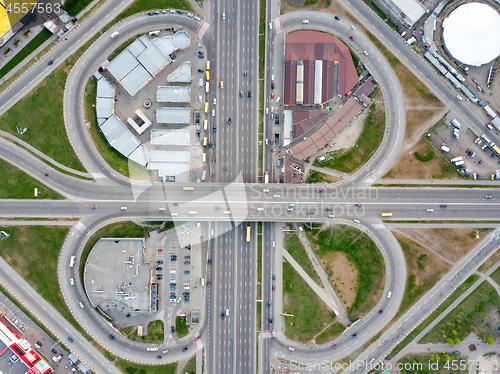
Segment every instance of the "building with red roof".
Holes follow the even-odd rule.
[[[318,105],[323,104],[331,100],[337,95],[343,96],[353,88],[358,82],[358,78],[349,49],[343,42],[333,35],[322,32],[307,30],[303,30],[290,33],[286,36],[285,55],[284,100],[284,105]]]

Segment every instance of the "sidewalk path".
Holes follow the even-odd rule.
[[[333,301],[325,292],[325,291],[316,284],[302,268],[284,248],[283,250],[283,256],[292,266],[306,282],[311,288],[322,300],[330,309],[335,310],[340,312],[339,316],[340,322],[346,325],[350,323],[346,315],[342,316],[337,305]]]
[[[339,318],[346,327],[350,322],[343,304],[334,290],[327,273],[314,253],[312,249],[309,241],[306,236],[304,231],[298,231],[298,224],[293,224],[298,233],[297,235],[305,249],[312,264],[316,272],[319,276],[326,292],[336,306],[336,310],[340,313]]]

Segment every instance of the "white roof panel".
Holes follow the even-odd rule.
[[[479,66],[488,63],[497,57],[500,53],[500,15],[490,5],[479,3],[469,3],[460,6],[449,15],[443,22],[443,37],[447,48],[453,56],[462,63],[475,66]]]
[[[102,98],[109,98],[113,99],[115,94],[115,90],[114,89],[111,85],[106,79],[103,78],[98,80],[97,85],[97,92],[96,96]]]
[[[120,81],[136,67],[139,63],[133,55],[126,49],[125,49],[106,66],[107,70],[112,74],[114,78]]]

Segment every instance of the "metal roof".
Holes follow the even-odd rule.
[[[170,107],[158,107],[156,114],[157,123],[170,124],[190,124],[190,108]]]
[[[106,68],[113,76],[117,81],[120,81],[134,69],[134,68],[140,64],[137,60],[128,49],[125,49],[108,64]]]
[[[157,102],[166,102],[185,103],[189,103],[191,100],[191,86],[158,86],[157,91]]]
[[[142,88],[150,82],[153,78],[151,74],[141,65],[138,64],[133,70],[122,79],[121,78],[120,83],[129,94],[133,96]]]
[[[190,83],[192,79],[191,77],[192,73],[192,66],[190,61],[187,61],[183,63],[176,69],[170,74],[167,77],[167,82],[179,82]]]
[[[126,157],[128,157],[135,149],[141,145],[140,141],[136,138],[128,128],[113,114],[110,118],[101,125],[101,130],[108,141],[108,143],[120,153]]]
[[[102,78],[97,81],[97,92],[96,96],[99,98],[109,98],[113,99],[115,94],[115,90],[107,80],[103,78]]]
[[[179,145],[186,146],[190,145],[190,131],[187,129],[152,129],[150,133],[150,144],[155,145]]]
[[[114,99],[110,98],[97,97],[96,100],[96,110],[97,118],[109,118],[112,114],[113,116],[114,103]]]

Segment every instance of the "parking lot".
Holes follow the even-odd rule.
[[[500,169],[499,160],[498,156],[493,152],[488,144],[488,132],[492,131],[485,128],[485,132],[480,134],[475,134],[465,123],[460,123],[461,128],[456,130],[451,122],[454,118],[452,111],[446,118],[446,123],[433,129],[429,133],[427,139],[448,161],[455,158],[462,156],[464,163],[456,166],[461,174],[469,178],[474,179],[474,173],[477,179],[490,179],[492,174]],[[449,152],[444,152],[442,146],[449,148]],[[458,138],[454,135],[454,131],[458,134]],[[482,134],[485,138],[481,138]]]

